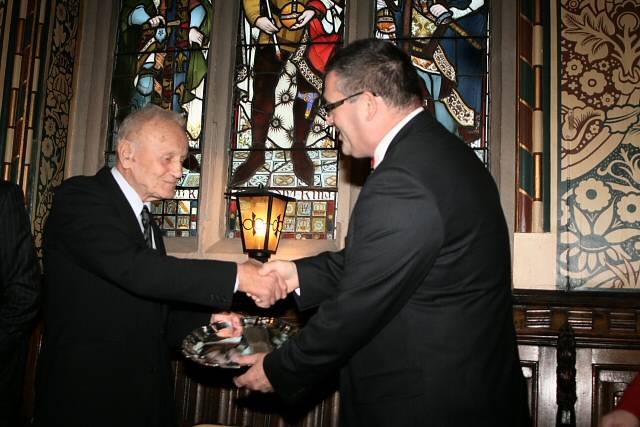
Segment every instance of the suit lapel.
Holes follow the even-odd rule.
[[[152,213],[151,216],[152,221],[151,221],[154,240],[155,245],[157,250],[164,255],[166,252],[161,231],[158,225],[153,217]]]
[[[143,234],[140,229],[140,226],[137,218],[124,194],[120,188],[108,167],[104,167],[96,174],[96,178],[103,184],[111,198],[116,209],[123,222],[129,230],[131,236],[136,236],[136,240],[143,246],[145,246],[145,242]]]
[[[396,135],[393,139],[388,148],[384,158],[381,162],[376,169],[378,169],[385,163],[385,159],[389,158],[392,153],[401,141],[406,138],[406,136],[413,132],[416,126],[423,126],[426,122],[428,126],[432,126],[434,123],[433,119],[430,113],[428,113],[425,109],[410,120]]]

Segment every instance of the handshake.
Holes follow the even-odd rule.
[[[238,290],[245,293],[252,298],[257,306],[263,308],[267,308],[273,305],[278,300],[283,299],[291,292],[299,287],[298,275],[296,265],[290,261],[272,261],[263,264],[257,261],[251,259],[243,263],[239,263],[237,272]]]

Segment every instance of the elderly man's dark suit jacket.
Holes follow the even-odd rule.
[[[341,416],[343,426],[525,426],[528,415],[524,380],[520,368],[512,316],[509,237],[494,180],[471,149],[446,131],[425,111],[410,121],[393,140],[384,159],[366,181],[351,216],[345,249],[336,253],[325,253],[296,262],[301,286],[300,309],[321,305],[298,336],[265,358],[265,372],[277,392],[290,401],[300,397],[310,385],[340,368]]]
[[[231,305],[236,269],[235,263],[180,259],[166,256],[159,229],[153,228],[157,250],[147,248],[136,216],[109,170],[105,168],[92,177],[75,177],[64,182],[56,191],[51,212],[45,228],[44,253],[45,292],[44,309],[45,332],[36,393],[36,424],[44,426],[170,426],[176,424],[175,405],[172,399],[168,342],[176,343],[194,327],[207,323],[213,308],[227,308]],[[207,314],[168,310],[168,302],[200,304],[210,307]]]
[[[17,417],[20,405],[29,334],[39,306],[40,283],[39,268],[36,259],[28,215],[26,211],[22,192],[16,185],[0,180],[0,426],[18,425]]]

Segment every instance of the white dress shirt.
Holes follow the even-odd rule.
[[[112,167],[111,172],[113,176],[130,205],[139,224],[141,232],[144,232],[141,215],[142,210],[145,204],[150,211],[150,202],[144,203],[138,193],[131,186],[122,175],[116,167]],[[154,232],[151,232],[153,248],[156,248]]]
[[[418,114],[423,111],[423,107],[418,107],[406,116],[389,131],[381,140],[376,147],[374,153],[373,166],[374,170],[383,160],[389,146],[392,141],[402,128],[413,118]]]

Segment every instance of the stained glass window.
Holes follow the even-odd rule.
[[[234,89],[233,131],[230,144],[230,165],[228,186],[231,192],[262,186],[269,190],[294,197],[297,202],[289,203],[282,238],[311,239],[334,239],[338,170],[338,152],[334,128],[327,125],[325,112],[321,106],[322,89],[325,65],[343,38],[345,1],[325,0],[243,0],[239,22]],[[229,237],[238,236],[235,206],[234,202],[229,204],[228,223]]]
[[[177,187],[175,199],[152,202],[152,211],[165,236],[176,237],[196,236],[197,232],[203,121],[203,101],[207,77],[207,60],[213,13],[213,8],[210,0],[125,0],[121,2],[115,63],[111,93],[110,134],[107,146],[106,161],[108,165],[115,165],[115,143],[118,125],[128,113],[150,103],[184,114],[189,141],[189,155],[183,166],[183,175]]]
[[[375,38],[393,40],[409,54],[424,84],[426,105],[440,123],[472,147],[483,162],[488,166],[488,55],[489,49],[488,18],[488,0],[452,0],[448,1],[426,0],[373,0],[375,4]]]

